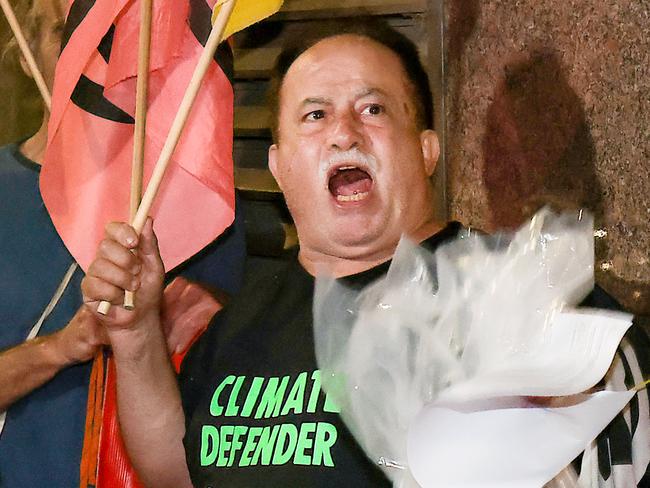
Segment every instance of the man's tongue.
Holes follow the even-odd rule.
[[[331,177],[329,183],[329,191],[335,196],[349,196],[361,194],[369,192],[372,186],[372,180],[369,175],[365,171],[355,168],[353,169],[339,170],[336,174]]]

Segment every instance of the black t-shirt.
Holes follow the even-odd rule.
[[[248,263],[242,292],[216,315],[207,331],[191,349],[182,365],[179,379],[186,421],[185,450],[193,483],[196,488],[219,487],[237,488],[312,487],[352,486],[356,488],[392,486],[379,467],[365,455],[341,420],[336,406],[320,389],[320,374],[315,361],[312,315],[314,280],[299,264],[295,253],[283,259],[255,259]],[[633,471],[633,444],[647,445],[648,429],[641,420],[648,417],[648,392],[641,391],[595,441],[599,486],[614,486],[614,478],[619,477],[626,487]],[[612,371],[622,370],[620,384],[613,383],[609,386],[618,390],[632,387],[648,377],[650,365],[650,339],[644,327],[636,325],[630,329],[617,353]],[[345,278],[348,286],[361,288],[385,274],[390,263],[385,263],[365,272]],[[597,286],[581,305],[590,307],[619,309],[618,303]],[[458,234],[461,225],[454,223],[425,242],[424,246],[432,251]]]
[[[317,487],[352,486],[356,488],[392,486],[379,467],[369,460],[341,420],[338,407],[321,390],[321,380],[315,357],[312,318],[314,279],[298,264],[295,254],[285,259],[252,261],[247,272],[243,290],[213,321],[208,330],[189,352],[181,368],[180,381],[187,431],[184,441],[192,480],[195,487]],[[386,273],[389,262],[345,279],[352,287],[363,287]],[[460,224],[451,224],[424,243],[431,250],[457,235]]]

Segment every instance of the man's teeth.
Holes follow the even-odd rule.
[[[336,197],[337,201],[342,202],[358,201],[362,200],[368,196],[369,192],[358,192],[360,193],[355,193],[351,195],[337,195]]]

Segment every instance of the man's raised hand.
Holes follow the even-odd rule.
[[[160,311],[164,274],[164,268],[160,257],[151,219],[147,220],[140,237],[129,224],[112,222],[106,225],[104,239],[99,245],[95,259],[91,264],[81,286],[85,304],[107,328],[109,332],[125,329],[134,329],[147,322],[143,319],[154,318],[157,323]],[[122,308],[124,290],[135,291],[135,309],[131,311]],[[106,316],[97,313],[98,303],[103,300],[108,301],[114,305]]]

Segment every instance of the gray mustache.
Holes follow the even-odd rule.
[[[355,148],[346,151],[333,153],[319,163],[319,174],[325,177],[329,172],[332,167],[342,163],[348,163],[352,165],[358,165],[367,168],[373,172],[377,172],[377,162],[376,158],[363,152]]]

